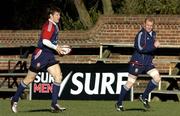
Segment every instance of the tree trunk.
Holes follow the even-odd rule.
[[[104,13],[102,14],[109,15],[110,15],[114,13],[112,8],[112,4],[111,0],[102,0],[103,6],[103,11]]]
[[[89,28],[92,27],[93,23],[92,22],[89,14],[84,4],[83,0],[74,0],[75,5],[79,15],[80,19],[80,20],[83,24],[84,26]]]

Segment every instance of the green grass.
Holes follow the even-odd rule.
[[[142,105],[139,101],[129,102],[130,101],[125,102],[125,107],[126,111],[122,112],[117,112],[114,107],[115,101],[94,101],[86,100],[88,101],[82,100],[84,101],[76,100],[65,100],[61,101],[62,105],[67,108],[67,110],[63,112],[57,113],[51,113],[49,109],[50,101],[51,100],[34,100],[30,101],[26,100],[21,100],[19,103],[18,107],[19,112],[16,114],[12,113],[10,109],[10,104],[9,100],[0,100],[0,116],[55,116],[59,115],[64,116],[168,116],[166,115],[173,116],[179,116],[180,114],[180,103],[171,101],[167,102],[152,102],[149,104],[153,107],[148,111],[144,111],[144,109]]]

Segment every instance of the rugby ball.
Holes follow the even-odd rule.
[[[62,49],[61,52],[62,55],[66,55],[70,53],[71,51],[71,47],[68,45],[62,45],[61,48]]]

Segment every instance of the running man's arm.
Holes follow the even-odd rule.
[[[44,45],[55,50],[56,50],[58,45],[56,45],[52,44],[50,40],[46,39],[43,39],[42,41],[43,45]]]

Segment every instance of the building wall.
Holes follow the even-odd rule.
[[[60,43],[65,44],[69,44],[75,47],[84,48],[93,48],[91,47],[99,48],[99,45],[101,42],[112,43],[130,44],[133,45],[135,34],[140,30],[144,20],[145,15],[138,15],[134,16],[132,15],[128,16],[124,15],[121,16],[117,15],[111,16],[101,16],[94,27],[88,30],[83,31],[81,30],[65,31],[61,31],[59,36],[60,40]],[[180,48],[180,15],[152,15],[155,20],[155,25],[154,29],[157,33],[157,38],[160,42],[162,46],[169,45],[175,48]],[[40,30],[0,30],[0,47],[1,49],[17,47],[24,46],[36,46],[37,41],[40,34]],[[60,62],[65,63],[94,63],[97,62],[91,59],[98,58],[98,55],[70,55],[68,56],[60,57]],[[130,55],[119,55],[112,55],[109,57],[115,60],[107,63],[119,63],[126,62],[130,59]],[[179,58],[178,52],[176,56],[165,56],[167,55],[155,57],[156,60],[160,60],[164,59],[169,60],[169,59],[174,60],[180,59]],[[162,72],[167,72],[169,64],[167,63],[156,63],[158,68]],[[17,58],[20,56],[14,55],[8,54],[10,55],[0,55],[0,59]],[[7,61],[0,61],[0,69],[7,69],[7,65],[8,65]]]

